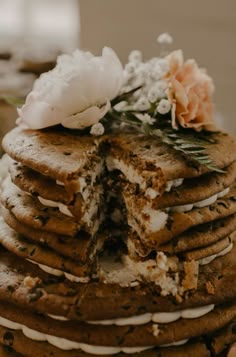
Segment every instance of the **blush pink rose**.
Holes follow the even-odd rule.
[[[178,50],[173,52],[166,57],[169,65],[169,71],[166,77],[169,83],[169,87],[167,92],[168,98],[172,104],[172,124],[173,128],[177,129],[179,125],[185,128],[191,128],[197,131],[201,131],[203,129],[211,131],[216,129],[213,116],[214,109],[212,99],[214,88],[213,82],[203,69],[199,68],[197,64],[194,60],[188,60],[184,62],[182,50]]]

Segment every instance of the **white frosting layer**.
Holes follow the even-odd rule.
[[[155,199],[156,197],[160,195],[160,193],[152,188],[148,187],[150,188],[147,188],[145,192],[145,196],[151,199]]]
[[[99,206],[100,198],[102,191],[101,187],[99,187],[92,195],[90,189],[86,189],[84,192],[86,197],[85,201],[84,212],[81,218],[81,222],[83,222],[89,226],[90,226],[95,223],[92,221],[93,217],[97,214]],[[73,217],[73,215],[70,211],[68,207],[64,204],[63,203],[50,200],[41,197],[41,196],[37,196],[41,204],[47,207],[54,207],[58,208],[61,213],[68,216]],[[97,231],[96,227],[94,227],[94,231]]]
[[[204,265],[208,264],[218,257],[220,256],[224,256],[225,255],[231,251],[233,247],[233,243],[230,244],[230,245],[221,251],[217,253],[207,257],[199,259],[198,261],[200,265]]]
[[[210,305],[189,309],[173,312],[148,313],[140,315],[127,318],[122,318],[106,320],[94,321],[86,321],[90,324],[103,325],[115,325],[119,326],[136,325],[142,325],[148,323],[152,321],[159,324],[170,323],[175,321],[181,318],[190,319],[198,318],[205,315],[214,309],[214,304]]]
[[[69,319],[63,316],[49,314],[47,315],[53,319],[59,320],[62,321],[68,321]]]
[[[150,313],[146,313],[144,314],[130,317],[126,318],[120,318],[105,320],[92,321],[88,321],[86,322],[90,324],[101,325],[114,325],[118,326],[137,325],[142,325],[148,323],[152,321],[152,314]]]
[[[186,344],[188,341],[188,339],[184,339],[184,340],[177,341],[169,344],[164,344],[159,347],[165,347],[178,346]]]
[[[73,216],[66,205],[59,202],[48,200],[43,198],[39,196],[38,195],[38,199],[42,205],[49,207],[55,207],[59,209],[61,213],[62,213],[68,216]]]
[[[230,188],[226,188],[226,189],[208,198],[194,203],[183,205],[175,206],[168,208],[167,207],[167,211],[176,212],[186,212],[191,210],[195,207],[198,208],[202,208],[210,205],[214,203],[217,199],[222,197],[228,194]]]
[[[160,192],[152,188],[148,188],[147,186],[147,182],[146,178],[142,177],[136,169],[132,166],[127,164],[122,160],[115,158],[111,156],[108,156],[106,160],[106,164],[109,171],[115,170],[116,169],[121,171],[129,182],[136,184],[138,184],[142,190],[145,190],[145,196],[150,197],[148,198],[154,199],[161,194],[160,193]],[[165,191],[169,192],[170,191],[172,187],[176,187],[180,186],[183,182],[183,178],[167,181],[166,187]]]
[[[89,183],[89,187],[93,186],[96,182],[98,176],[102,173],[104,165],[104,161],[102,160],[94,164],[94,166],[89,170],[91,171],[85,171],[83,177],[83,174],[78,178],[79,188],[78,192],[80,192],[83,198],[86,199],[87,199],[87,192],[86,194],[85,192],[87,188],[88,188],[87,181],[88,179]],[[60,186],[65,186],[65,183],[61,181],[57,180],[56,179],[56,184]],[[84,196],[84,192],[85,194],[85,198]]]
[[[142,220],[144,214],[147,218],[146,223],[146,230],[151,233],[154,232],[156,232],[162,229],[166,224],[168,218],[168,214],[166,212],[159,210],[155,210],[147,206],[145,206],[142,211],[140,219]]]
[[[63,271],[41,264],[29,259],[26,259],[29,261],[34,264],[38,265],[39,268],[44,271],[52,275],[57,276],[64,276],[69,280],[73,282],[83,283],[87,283],[90,279],[89,277],[79,277]]]
[[[20,329],[21,329],[24,335],[29,338],[36,341],[45,341],[46,339],[46,335],[42,333],[31,329],[23,325],[22,325]]]
[[[57,180],[56,179],[56,184],[60,186],[65,186],[64,182]]]
[[[184,180],[184,178],[178,178],[178,179],[167,181],[166,191],[165,189],[166,193],[167,192],[171,191],[172,187],[177,187],[181,186]]]
[[[111,156],[108,156],[106,159],[106,164],[109,171],[112,171],[116,169],[121,171],[129,182],[134,183],[139,185],[141,189],[146,189],[146,179],[145,179],[135,170],[133,166],[129,165],[128,165],[122,160],[120,160]]]
[[[110,355],[117,354],[121,352],[129,354],[136,353],[153,348],[155,346],[133,347],[112,347],[91,345],[77,342],[66,339],[59,337],[54,336],[45,334],[34,330],[26,326],[9,320],[4,318],[0,317],[0,325],[14,330],[21,330],[25,336],[35,341],[46,341],[51,344],[63,350],[69,350],[76,349],[81,350],[87,353],[98,355]]]
[[[89,226],[94,225],[94,232],[97,231],[97,230],[93,221],[93,218],[96,217],[98,212],[99,206],[101,200],[102,190],[100,186],[100,189],[97,189],[92,196],[88,196],[87,203],[84,209],[84,212],[81,218],[81,222],[83,222],[87,224]]]

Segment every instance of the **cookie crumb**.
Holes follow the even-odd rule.
[[[215,293],[215,289],[213,284],[209,281],[208,281],[205,286],[206,286],[206,291],[207,289],[208,294],[214,295]]]
[[[176,294],[175,299],[176,297],[176,301],[179,303],[182,303],[183,302],[183,298],[180,294]]]
[[[140,283],[138,281],[134,281],[130,283],[130,287],[134,287],[139,285]]]
[[[40,278],[36,277],[34,278],[30,276],[26,276],[24,279],[23,283],[25,287],[29,288],[30,289],[34,288],[37,285],[41,282]]]
[[[182,287],[183,285],[184,290],[188,290],[197,289],[198,281],[199,268],[199,264],[197,261],[191,260],[193,261],[188,261],[184,262],[183,266],[184,270],[184,278],[182,282]]]
[[[160,332],[158,325],[159,324],[154,324],[152,325],[153,335],[156,337],[158,337]]]

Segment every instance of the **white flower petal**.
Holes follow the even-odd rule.
[[[110,108],[110,101],[119,94],[123,81],[123,68],[116,54],[111,48],[105,47],[100,57],[95,57],[90,53],[77,50],[71,55],[63,55],[58,58],[57,66],[51,71],[44,74],[35,82],[33,90],[28,96],[25,104],[19,112],[19,116],[18,125],[24,125],[30,128],[41,128],[61,123],[64,126],[72,128],[84,128],[92,125],[101,119]]]
[[[61,124],[65,127],[72,129],[83,129],[91,126],[98,122],[101,118],[103,118],[110,108],[110,103],[108,100],[107,103],[101,108],[97,107],[99,106],[94,106],[89,108],[84,111],[71,116],[66,118],[62,120]]]
[[[55,108],[44,102],[37,101],[32,103],[24,105],[19,112],[20,116],[17,120],[17,124],[19,125],[23,124],[23,126],[32,129],[41,129],[59,124],[60,124],[64,113],[62,113]]]
[[[120,90],[124,80],[123,75],[123,67],[119,59],[115,53],[111,48],[105,47],[104,47],[102,55],[103,56],[105,72],[104,73],[105,77],[102,79],[106,81],[110,96],[107,98],[111,100],[117,96]]]

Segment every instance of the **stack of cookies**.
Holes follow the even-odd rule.
[[[236,167],[236,140],[227,134],[219,133],[214,134],[214,142],[206,149],[221,172],[216,172],[191,161],[156,138],[125,132],[99,138],[55,127],[37,131],[18,128],[7,134],[3,142],[4,149],[10,157],[9,176],[4,182],[2,192],[2,218],[0,224],[1,257],[0,262],[0,341],[3,347],[2,356],[70,357],[106,355],[155,356],[169,357],[176,356],[220,356],[236,339],[236,286],[234,282],[236,275],[236,248],[234,244],[236,225],[236,196],[235,191]]]

